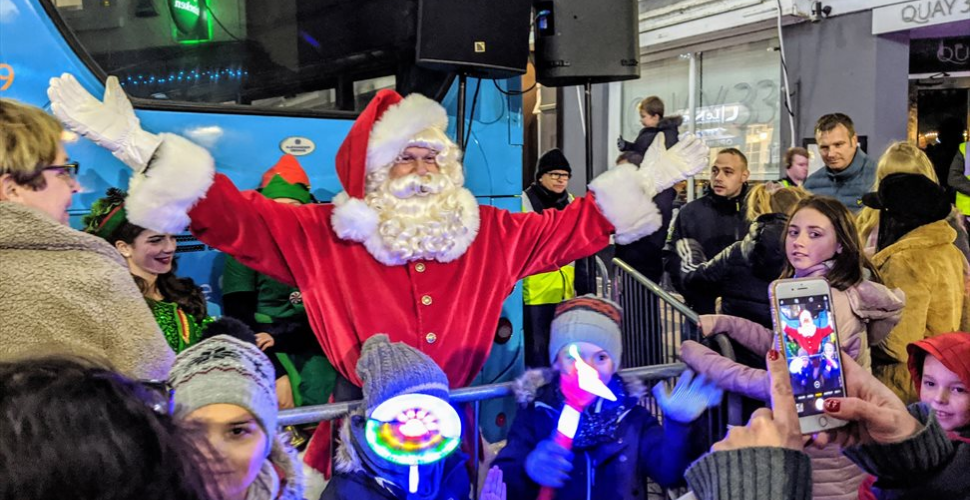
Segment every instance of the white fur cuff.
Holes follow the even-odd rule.
[[[178,135],[160,134],[162,141],[146,173],[138,173],[130,179],[126,208],[129,221],[142,227],[169,234],[182,232],[189,224],[188,211],[203,197],[212,184],[215,171],[214,160],[207,150]]]
[[[363,200],[349,197],[346,192],[340,192],[333,200],[334,209],[331,218],[331,222],[333,229],[339,238],[359,242],[363,242],[372,236],[377,230],[379,219],[377,212],[367,205]]]
[[[662,216],[652,199],[656,192],[652,178],[639,172],[635,166],[627,164],[615,167],[595,178],[589,185],[590,191],[594,192],[597,205],[605,216],[615,228],[615,242],[619,244],[631,243],[660,229],[662,225]]]

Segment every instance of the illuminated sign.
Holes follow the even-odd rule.
[[[173,36],[179,43],[198,43],[210,40],[212,36],[212,29],[210,16],[207,12],[209,8],[206,4],[206,0],[169,0],[169,6],[173,22]]]

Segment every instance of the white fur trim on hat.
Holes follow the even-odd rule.
[[[653,233],[662,227],[662,218],[658,208],[652,200],[656,193],[652,177],[644,175],[634,165],[624,164],[615,167],[596,177],[589,185],[590,191],[594,192],[596,204],[603,214],[615,228],[615,242],[621,244],[627,244]]]
[[[162,133],[162,142],[156,152],[156,157],[150,164],[146,173],[139,173],[132,177],[129,183],[129,191],[126,201],[127,218],[133,224],[163,233],[181,233],[189,224],[188,211],[203,197],[212,184],[215,171],[214,160],[207,150],[178,135]]]
[[[410,94],[397,104],[388,108],[373,126],[368,142],[366,172],[370,173],[388,165],[404,150],[412,137],[425,129],[434,128],[444,131],[447,127],[448,119],[446,111],[439,103],[420,94]]]
[[[331,218],[332,227],[339,238],[359,242],[363,242],[369,238],[377,232],[379,217],[377,213],[361,199],[349,197],[346,192],[340,192],[333,200],[334,208]]]

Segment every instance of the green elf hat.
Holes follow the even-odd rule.
[[[261,182],[259,192],[269,199],[288,198],[297,200],[304,204],[311,202],[310,183],[307,175],[294,156],[286,154],[274,166],[264,173]]]
[[[117,188],[109,188],[105,197],[99,199],[92,204],[91,212],[82,218],[85,232],[93,234],[106,240],[127,220],[127,216],[124,203],[127,193]]]

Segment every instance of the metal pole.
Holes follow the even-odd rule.
[[[461,71],[458,76],[458,98],[457,105],[456,128],[456,141],[459,147],[463,148],[464,144],[465,124],[465,109],[466,95],[467,75]]]
[[[592,83],[588,80],[584,85],[584,111],[586,151],[585,180],[587,185],[592,181],[594,173],[593,170],[593,140],[592,117]],[[587,290],[595,294],[595,272],[596,266],[595,259],[595,255],[587,258],[586,269],[587,267]]]
[[[697,65],[696,54],[692,52],[688,54],[689,67],[688,98],[688,131],[692,134],[696,134],[697,103],[696,101],[697,87]],[[695,197],[695,182],[693,176],[687,179],[687,200],[692,201]]]

